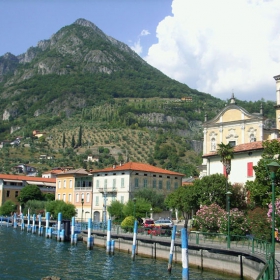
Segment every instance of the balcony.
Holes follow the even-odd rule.
[[[113,187],[111,188],[100,188],[98,189],[100,193],[117,193],[117,188]]]

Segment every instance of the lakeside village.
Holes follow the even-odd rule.
[[[43,194],[53,194],[56,200],[60,200],[74,204],[77,219],[84,219],[91,218],[95,222],[106,221],[109,217],[107,208],[114,200],[125,204],[134,199],[137,191],[145,189],[150,189],[167,196],[182,186],[194,183],[194,178],[185,178],[184,174],[159,168],[145,163],[124,162],[99,170],[88,171],[82,168],[74,169],[67,167],[54,169],[44,173],[39,177],[34,176],[35,170],[31,167],[23,165],[18,169],[19,173],[14,175],[8,174],[0,174],[0,207],[10,200],[18,214],[22,212],[21,204],[18,200],[22,189],[28,185],[38,186]],[[223,174],[231,184],[237,184],[243,187],[247,181],[254,181],[256,177],[253,167],[257,165],[262,156],[264,150],[263,143],[267,141],[280,141],[279,135],[280,127],[280,75],[274,77],[276,84],[276,127],[272,128],[268,126],[261,105],[259,113],[250,113],[238,105],[233,94],[230,99],[228,104],[210,121],[205,114],[203,146],[203,162],[200,168],[200,176],[196,179],[201,181],[204,177],[216,174]],[[173,209],[164,213],[156,214],[151,207],[142,218],[172,218],[178,221],[178,209]],[[221,153],[221,147],[227,147],[229,144],[232,149],[230,158]],[[276,161],[279,155],[274,155]],[[187,219],[192,218],[193,212]]]

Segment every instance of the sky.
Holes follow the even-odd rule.
[[[262,99],[276,101],[276,85],[273,77],[280,74],[280,0],[147,0],[0,0],[0,57],[8,52],[17,55],[24,53],[29,47],[37,45],[38,41],[48,39],[62,27],[72,24],[80,17],[90,21],[96,25],[106,34],[128,45],[139,55],[150,64],[171,78],[187,85],[191,88],[207,93],[223,100],[229,99],[233,93],[239,100],[256,101]]]

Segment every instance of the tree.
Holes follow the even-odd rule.
[[[194,211],[199,208],[198,205],[196,187],[193,185],[189,186],[182,186],[177,189],[166,197],[165,202],[166,205],[171,209],[176,209],[181,213],[184,218],[185,222],[185,227],[187,227],[187,221],[189,217],[191,212]]]
[[[227,178],[221,174],[214,174],[209,176],[205,176],[200,180],[195,180],[193,184],[194,184],[197,194],[198,205],[206,205],[208,206],[215,203],[224,209],[226,209],[226,194]],[[232,191],[232,186],[230,185],[229,184],[228,190]],[[234,202],[230,202],[233,204],[234,206]]]
[[[74,148],[76,144],[75,141],[74,135],[72,135],[71,146],[73,148]]]
[[[12,213],[16,211],[17,207],[12,201],[8,200],[0,207],[0,215],[4,216],[8,216],[12,215]]]
[[[111,205],[107,207],[107,210],[110,215],[110,216],[115,218],[115,221],[119,221],[121,220],[123,216],[123,212],[124,204],[116,200],[117,201],[112,201]]]
[[[138,190],[135,194],[135,196],[138,200],[138,198],[142,198],[151,203],[151,207],[153,208],[153,212],[162,212],[162,211],[165,207],[164,200],[165,198],[163,194],[160,194],[158,193],[154,190],[149,188],[145,188],[145,189]]]
[[[53,216],[54,217],[58,217],[58,213],[61,213],[63,218],[66,219],[70,219],[74,216],[76,215],[76,210],[74,205],[70,203],[67,203],[62,200],[57,200],[53,201],[50,201],[46,203],[46,211],[51,213]]]
[[[150,202],[142,198],[138,198],[140,199],[136,199],[135,206],[133,200],[129,200],[124,206],[123,211],[125,217],[134,215],[134,206],[135,208],[135,216],[136,218],[140,218],[145,217],[146,213],[150,211],[151,206]]]
[[[230,211],[230,235],[235,235],[244,236],[249,233],[249,229],[250,229],[248,221],[244,213],[245,212],[240,211],[236,208],[231,208]],[[221,218],[220,226],[220,230],[218,230],[222,233],[227,234],[228,230],[228,216],[226,215]]]
[[[62,144],[63,149],[65,146],[65,133],[63,133]]]
[[[36,200],[30,200],[25,203],[25,206],[23,210],[23,214],[26,215],[28,212],[28,208],[30,214],[44,214],[45,212],[46,201]]]
[[[221,220],[225,220],[227,215],[225,210],[215,203],[214,203],[210,205],[209,206],[205,205],[200,208],[201,209],[196,212],[195,221],[195,225],[200,231],[205,232],[211,232],[215,233],[219,232],[221,224]]]
[[[32,200],[42,200],[43,198],[42,192],[41,191],[39,187],[35,185],[26,185],[26,186],[22,188],[18,197],[17,196],[18,201],[22,204],[25,204],[27,201]]]
[[[250,229],[250,234],[254,236],[254,238],[260,239],[263,240],[271,241],[271,223],[267,215],[267,210],[263,208],[259,207],[256,208],[248,212],[247,217],[249,223]]]
[[[234,157],[234,149],[230,143],[226,144],[223,143],[219,144],[218,145],[217,154],[220,156],[221,160],[221,161],[225,167],[227,176],[230,174],[231,168],[231,159],[235,158]]]
[[[272,192],[271,191],[271,183],[270,172],[268,169],[267,164],[273,161],[280,163],[279,159],[274,159],[275,155],[280,154],[280,143],[276,140],[267,141],[263,142],[264,151],[263,149],[262,159],[259,160],[257,165],[253,167],[255,172],[256,177],[253,182],[247,181],[245,187],[248,193],[248,198],[251,208],[258,207],[266,207],[271,201]],[[276,172],[275,184],[277,187],[280,183],[280,170]],[[275,197],[280,196],[280,189],[275,187]]]
[[[44,198],[44,200],[49,201],[55,200],[55,195],[50,193],[45,193],[47,194],[43,194]]]
[[[82,128],[80,125],[79,129],[78,142],[77,144],[79,147],[82,146]]]

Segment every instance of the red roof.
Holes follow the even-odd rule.
[[[262,150],[263,148],[263,142],[265,141],[255,141],[257,142],[253,142],[237,145],[234,148],[234,153],[249,152],[247,151]],[[205,154],[201,157],[206,157],[213,156],[217,155],[217,152],[211,152],[207,154]],[[274,140],[278,140],[276,141],[280,142],[280,138],[278,138]]]
[[[155,173],[159,173],[169,175],[185,176],[185,174],[183,174],[176,172],[171,171],[153,166],[148,164],[133,162],[129,162],[121,165],[116,165],[112,167],[107,168],[100,170],[94,170],[90,173],[108,172],[121,171],[131,170],[136,171],[148,172]]]
[[[38,182],[38,181],[42,182],[51,183],[56,183],[56,179],[54,178],[46,178],[40,177],[26,176],[16,175],[4,174],[0,174],[0,179],[6,180],[10,180],[27,181],[34,181]]]

